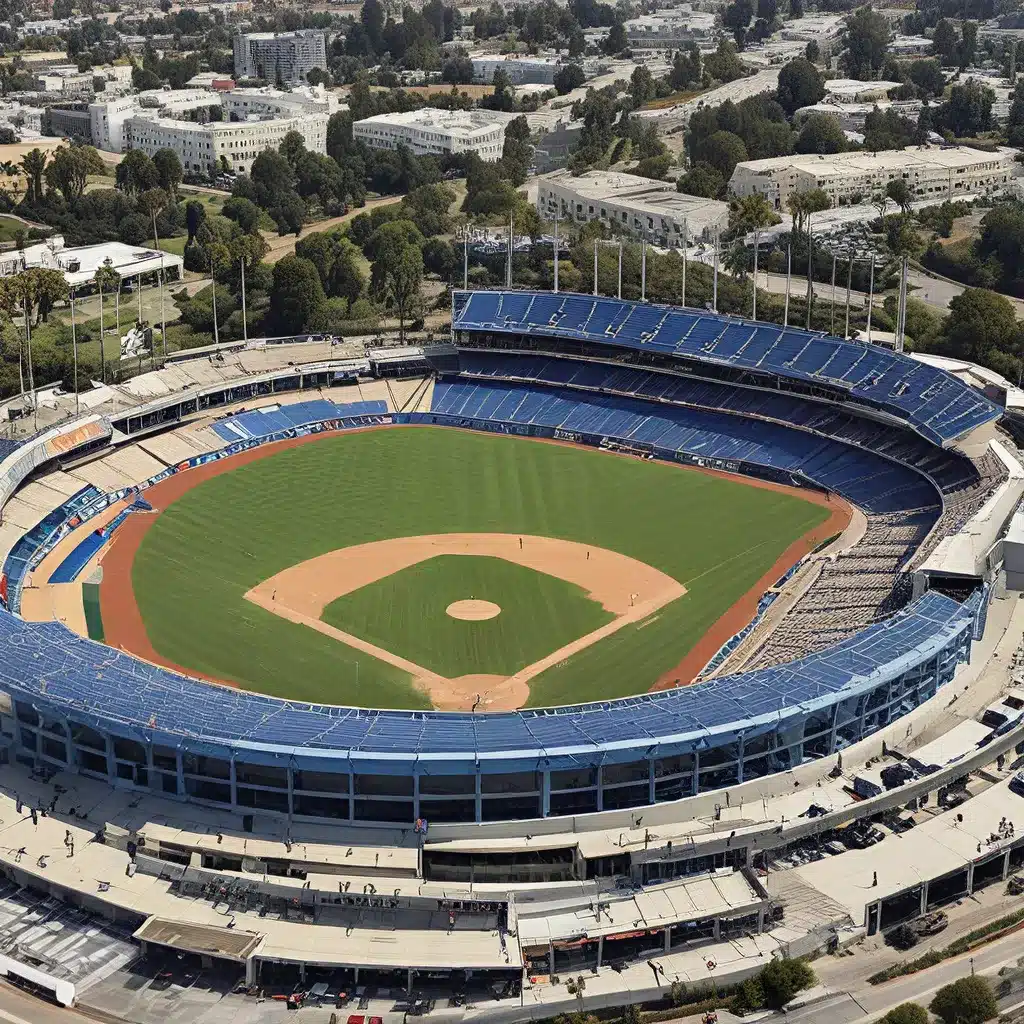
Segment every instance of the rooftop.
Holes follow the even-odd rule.
[[[354,125],[395,127],[406,126],[426,130],[433,129],[454,136],[473,138],[483,132],[505,125],[508,119],[502,115],[492,116],[492,112],[483,110],[449,111],[432,108],[423,108],[418,110],[382,114],[359,120]]]
[[[800,154],[740,162],[737,166],[758,173],[770,173],[777,170],[792,169],[819,174],[823,168],[835,175],[863,173],[874,170],[907,168],[916,166],[950,169],[964,168],[996,159],[1015,157],[1017,151],[1001,146],[991,153],[963,146],[922,146],[876,153],[852,152],[829,155]]]
[[[723,202],[678,192],[674,183],[651,179],[628,173],[595,170],[575,177],[567,171],[557,171],[542,180],[573,192],[583,198],[599,201],[614,201],[652,212],[677,216],[704,214],[708,216],[727,216],[729,206]]]

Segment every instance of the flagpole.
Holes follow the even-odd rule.
[[[594,240],[593,265],[593,294],[596,298],[598,294],[598,243],[596,239]]]
[[[850,332],[850,311],[853,257],[852,252],[850,253],[848,264],[847,286],[846,293],[846,302],[845,321],[844,338],[849,338]]]
[[[622,242],[620,238],[619,244],[618,263],[618,289],[617,296],[621,301],[622,295],[622,269],[623,253]]]
[[[717,313],[718,279],[719,255],[719,234],[716,228],[713,267],[713,300],[712,307],[714,312]]]
[[[831,284],[831,311],[830,334],[834,336],[835,332],[835,284],[837,257],[835,251],[833,254]]]
[[[646,301],[646,251],[647,247],[646,238],[646,230],[642,236],[641,265],[641,301]]]

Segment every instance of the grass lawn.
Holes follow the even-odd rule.
[[[428,559],[335,600],[323,610],[323,621],[447,677],[476,673],[510,675],[615,618],[574,584],[495,557],[450,555]],[[469,598],[490,601],[502,608],[497,617],[476,622],[456,619],[445,613],[451,603]]]
[[[0,242],[9,242],[14,240],[18,232],[21,231],[27,235],[29,229],[27,225],[12,217],[0,215]]]
[[[132,582],[151,642],[161,654],[191,669],[294,699],[386,707],[424,708],[426,699],[400,670],[245,601],[244,592],[281,570],[331,550],[397,536],[473,531],[535,534],[606,547],[657,567],[682,583],[689,592],[645,622],[628,626],[535,678],[529,703],[537,705],[609,698],[644,691],[683,657],[706,630],[771,567],[786,546],[823,520],[828,510],[800,498],[681,468],[519,438],[464,432],[449,428],[405,428],[328,436],[211,478],[187,493],[152,524],[134,561]],[[393,612],[378,595],[379,615],[414,615],[412,600]],[[377,623],[372,628],[386,630],[393,645],[399,630]]]

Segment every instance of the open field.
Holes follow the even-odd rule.
[[[565,540],[620,553],[666,573],[688,593],[542,672],[530,682],[530,705],[603,699],[646,690],[674,668],[717,620],[769,572],[792,544],[829,518],[829,510],[788,493],[748,485],[739,480],[562,445],[440,428],[377,429],[326,437],[283,448],[274,446],[178,476],[148,493],[162,514],[125,525],[112,543],[129,551],[103,579],[103,624],[109,642],[132,645],[111,616],[107,588],[127,588],[125,557],[131,559],[131,585],[150,645],[160,658],[207,676],[296,699],[388,707],[426,707],[428,702],[406,671],[245,600],[247,591],[292,566],[351,545],[431,534],[499,532]],[[379,639],[393,644],[399,622],[375,620],[420,614],[415,594],[398,595],[392,586],[361,597],[361,608],[347,607],[346,629],[378,630]],[[459,581],[445,568],[444,595],[470,599],[487,582],[467,558]],[[403,643],[427,643],[428,622],[411,625]],[[531,584],[503,584],[516,603],[537,584],[537,572]],[[498,620],[454,624],[470,631]],[[408,584],[427,599],[421,579]],[[467,672],[465,660],[444,667]],[[489,596],[504,609],[509,598]],[[454,657],[434,650],[423,656]]]

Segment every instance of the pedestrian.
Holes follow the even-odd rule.
[[[588,548],[586,555],[586,558],[589,562],[590,558],[590,552]]]
[[[276,588],[272,593],[272,602],[276,602]]]
[[[523,539],[520,535],[519,539],[519,543],[521,551],[523,548]]]

